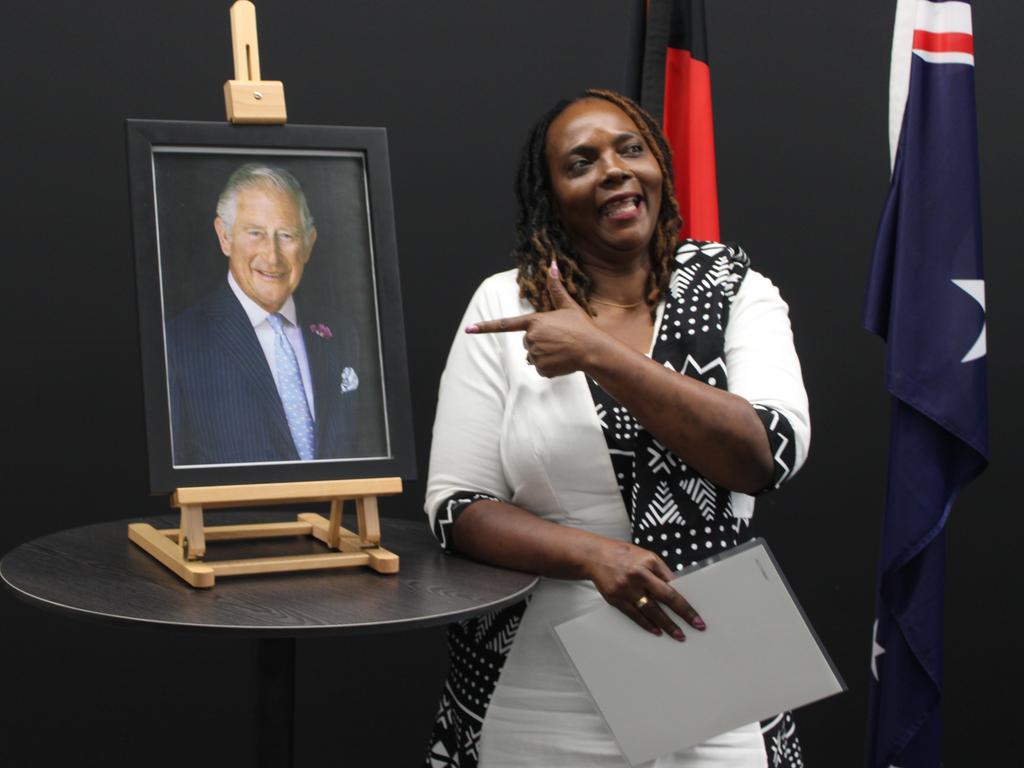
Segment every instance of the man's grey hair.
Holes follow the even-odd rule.
[[[237,198],[239,191],[256,186],[268,185],[285,193],[293,200],[299,213],[303,239],[307,241],[314,228],[314,221],[309,209],[305,195],[297,179],[288,171],[282,168],[258,163],[247,163],[235,170],[229,178],[218,200],[216,211],[217,215],[223,222],[227,231],[233,230],[237,207]]]

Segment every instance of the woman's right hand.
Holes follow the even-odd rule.
[[[556,259],[552,261],[547,277],[547,285],[554,309],[546,312],[534,312],[519,316],[480,321],[467,327],[465,331],[472,334],[503,333],[525,331],[523,343],[528,364],[534,366],[538,374],[548,378],[565,375],[583,370],[586,358],[598,345],[598,340],[609,336],[597,326],[588,314],[569,294],[561,282]]]
[[[696,611],[682,595],[667,583],[675,575],[662,559],[650,551],[626,542],[607,541],[587,560],[586,573],[605,600],[646,630],[657,635],[665,632],[678,641],[685,640],[685,634],[661,606],[666,606],[697,630],[704,630],[706,625]]]

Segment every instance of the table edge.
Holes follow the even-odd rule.
[[[526,598],[539,583],[540,577],[535,575],[530,583],[516,592],[485,604],[449,613],[441,613],[410,619],[395,619],[383,621],[284,627],[271,627],[259,625],[228,625],[165,621],[157,619],[139,618],[79,608],[32,594],[9,581],[4,571],[6,556],[0,560],[0,577],[5,587],[24,603],[46,611],[95,623],[189,633],[231,634],[236,636],[285,637],[297,637],[317,635],[370,634],[430,628],[453,623],[505,607]]]

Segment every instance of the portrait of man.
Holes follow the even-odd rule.
[[[386,448],[380,396],[378,351],[352,316],[346,316],[344,301],[323,301],[326,290],[302,292],[311,276],[310,263],[321,256],[317,227],[301,184],[289,170],[268,162],[245,162],[231,172],[217,200],[205,259],[223,259],[214,288],[166,320],[166,355],[173,461],[176,466],[310,461],[384,455]]]

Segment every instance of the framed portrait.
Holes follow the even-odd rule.
[[[215,123],[128,120],[126,126],[151,491],[158,494],[189,486],[383,477],[413,477],[415,465],[405,344],[386,133],[382,127],[243,126]]]

